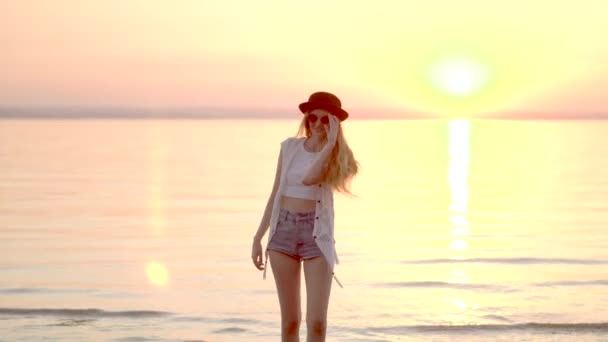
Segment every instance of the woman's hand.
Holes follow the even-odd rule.
[[[251,254],[252,260],[256,268],[260,270],[264,270],[263,252],[262,248],[261,241],[254,239],[252,246],[252,252]]]
[[[340,127],[340,123],[338,118],[336,116],[332,115],[328,115],[329,120],[329,124],[327,125],[323,125],[324,128],[326,133],[328,143],[331,148],[334,146],[337,140],[338,132]]]

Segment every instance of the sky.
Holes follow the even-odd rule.
[[[312,92],[322,90],[337,94],[352,117],[427,115],[431,116],[580,117],[608,117],[608,38],[608,3],[604,0],[517,0],[503,1],[469,0],[322,1],[88,0],[0,1],[0,107],[69,106],[73,107],[198,108],[264,113],[297,111],[297,104],[305,101]]]

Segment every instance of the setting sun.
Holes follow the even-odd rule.
[[[451,57],[440,60],[432,65],[429,72],[429,77],[432,85],[437,89],[447,94],[459,97],[463,97],[474,93],[481,89],[487,82],[488,76],[488,71],[486,66],[472,59],[464,57]]]

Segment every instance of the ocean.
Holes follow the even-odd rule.
[[[299,117],[289,120],[170,120],[154,119],[66,120],[0,119],[0,341],[280,341],[280,314],[272,272],[265,281],[250,260],[251,240],[259,224],[272,186],[280,142],[297,131]],[[352,184],[353,197],[336,193],[336,247],[341,260],[335,271],[344,288],[334,285],[330,299],[327,341],[608,341],[608,121],[582,121],[434,120],[346,120],[343,131],[362,169]],[[305,339],[307,327],[303,321],[300,338]],[[302,292],[303,318],[306,300]]]

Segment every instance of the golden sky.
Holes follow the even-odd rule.
[[[583,115],[608,113],[608,100],[605,95],[608,88],[608,0],[523,0],[329,1],[82,0],[20,0],[0,2],[0,105],[11,106],[47,105],[165,107],[282,108],[294,109],[315,90],[336,92],[351,112],[375,109],[448,115],[483,115],[489,113],[533,113]]]

